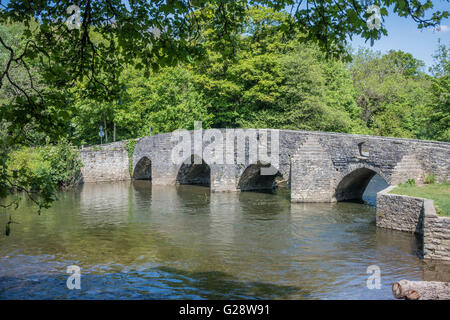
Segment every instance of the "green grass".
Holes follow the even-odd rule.
[[[430,199],[434,200],[434,205],[436,209],[437,214],[441,216],[450,216],[450,182],[446,182],[442,183],[428,184],[420,186],[405,184],[401,184],[391,191],[390,193],[410,196]]]

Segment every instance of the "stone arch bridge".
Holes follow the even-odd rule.
[[[159,134],[142,138],[136,144],[133,156],[131,171],[133,179],[151,179],[154,185],[195,184],[209,186],[212,192],[227,192],[271,189],[277,184],[284,184],[290,189],[292,202],[329,202],[360,199],[368,183],[375,174],[379,174],[391,186],[413,179],[420,184],[427,175],[435,175],[438,182],[449,181],[450,165],[450,143],[418,140],[320,132],[282,130],[234,129],[234,135],[228,135],[227,129],[208,129],[200,131],[184,131],[184,139],[174,139],[174,133]],[[180,141],[185,139],[192,141],[191,154],[187,153],[186,160],[181,163],[173,161],[174,148],[179,146]],[[252,145],[256,145],[258,153],[264,152],[269,156],[263,161],[255,161]],[[238,153],[239,142],[244,149],[243,155]],[[270,174],[260,174],[264,168],[270,169]],[[211,153],[223,160],[217,162]],[[221,147],[217,145],[213,148],[214,142],[220,142]],[[221,141],[216,141],[218,134]]]

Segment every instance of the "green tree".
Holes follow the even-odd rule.
[[[298,30],[293,29],[288,38],[281,30],[288,25],[291,18],[287,13],[278,13],[271,9],[253,6],[248,12],[243,34],[235,39],[235,52],[229,55],[216,51],[212,40],[207,37],[213,32],[206,27],[203,40],[208,50],[208,59],[202,60],[194,69],[198,86],[211,102],[213,118],[213,126],[218,127],[228,126],[326,130],[345,132],[360,132],[362,123],[358,118],[360,111],[354,100],[355,93],[353,89],[350,74],[343,63],[335,59],[326,59],[326,54],[320,52],[317,46],[302,44],[300,38],[304,35]]]
[[[385,55],[367,50],[360,50],[354,58],[350,67],[355,88],[357,92],[357,102],[362,111],[361,118],[372,134],[378,135],[414,138],[426,138],[426,116],[430,100],[430,87],[431,83],[428,77],[419,71],[422,62],[416,60],[409,54],[392,51]]]
[[[437,140],[450,141],[450,52],[449,48],[439,41],[438,43],[438,47],[434,55],[435,64],[430,69],[434,76],[432,80],[432,93],[433,97],[432,99],[429,126],[432,132],[431,137]]]
[[[210,126],[212,115],[208,113],[208,105],[202,93],[195,88],[192,73],[187,66],[183,67],[165,67],[156,72],[152,72],[151,77],[146,77],[142,72],[131,67],[127,68],[121,76],[121,81],[124,85],[118,101],[114,101],[110,103],[103,103],[93,100],[80,98],[76,104],[76,109],[72,120],[73,134],[72,139],[81,144],[94,144],[99,143],[98,131],[101,124],[109,133],[109,141],[111,141],[112,128],[116,125],[116,139],[121,140],[149,135],[149,127],[152,127],[152,134],[171,132],[177,129],[193,129],[194,120],[202,121],[205,128]]]
[[[387,60],[394,68],[398,72],[406,76],[417,76],[421,74],[423,69],[424,65],[423,61],[414,58],[411,53],[406,53],[400,50],[396,51],[391,49],[387,54],[382,57],[382,59]]]

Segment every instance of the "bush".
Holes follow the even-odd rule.
[[[408,179],[405,184],[399,184],[399,186],[404,186],[408,187],[411,186],[411,187],[416,185],[415,179]]]
[[[427,175],[424,180],[424,184],[434,184],[436,181],[436,177],[433,173],[432,175]]]
[[[67,140],[63,139],[55,146],[48,145],[40,149],[43,154],[43,158],[50,163],[51,169],[51,173],[55,182],[58,184],[58,187],[64,189],[72,187],[78,184],[81,177],[81,171],[82,164],[79,158],[79,152]]]
[[[12,152],[8,161],[8,170],[13,180],[13,185],[18,186],[22,186],[33,191],[37,191],[44,185],[52,180],[51,173],[51,166],[50,162],[44,159],[43,154],[39,148],[23,148],[16,151]]]
[[[40,147],[26,147],[12,152],[8,161],[8,170],[15,181],[15,185],[20,185],[28,189],[35,191],[45,191],[52,193],[56,186],[61,189],[65,189],[77,185],[81,176],[80,171],[82,164],[78,157],[78,151],[69,143],[65,140],[61,140],[57,145],[47,145]]]

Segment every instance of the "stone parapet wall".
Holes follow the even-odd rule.
[[[80,151],[116,151],[125,150],[125,147],[128,141],[129,140],[124,140],[120,141],[108,143],[107,143],[100,145],[87,146],[83,146]]]
[[[437,216],[433,203],[433,200],[425,199],[424,201],[423,246],[423,255],[424,259],[441,260],[445,260],[450,261],[450,217],[443,217]]]
[[[396,187],[392,186],[381,191],[377,194],[376,211],[376,225],[383,228],[408,232],[422,234],[422,223],[423,205],[424,199],[388,193]]]
[[[81,171],[82,175],[82,182],[101,182],[130,180],[128,152],[124,149],[127,141],[118,142],[96,146],[82,148],[80,151],[80,158],[83,164]]]
[[[436,214],[433,200],[388,193],[395,187],[388,187],[377,194],[377,200],[376,221],[377,227],[409,232],[413,232],[422,236],[422,244],[421,253],[424,259],[437,260],[445,260],[450,261],[450,217],[441,217]]]

